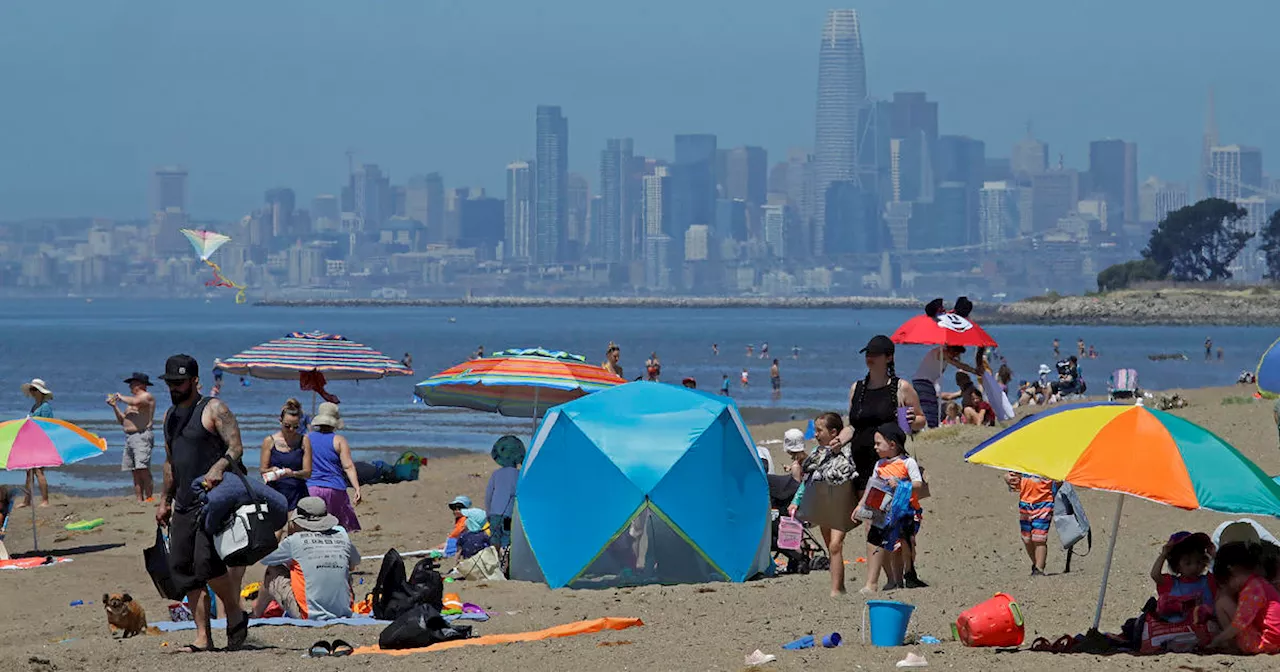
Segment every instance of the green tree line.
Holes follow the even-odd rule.
[[[1229,267],[1255,234],[1240,229],[1239,224],[1248,214],[1246,210],[1233,202],[1215,198],[1209,198],[1171,212],[1154,229],[1140,259],[1110,266],[1097,275],[1097,285],[1101,292],[1122,289],[1143,281],[1170,280],[1184,282],[1203,282],[1231,280],[1232,273]],[[1258,234],[1267,269],[1264,277],[1280,281],[1280,210],[1271,215],[1267,224]]]

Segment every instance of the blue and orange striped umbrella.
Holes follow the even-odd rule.
[[[234,375],[249,376],[263,379],[286,380],[298,380],[301,374],[318,371],[328,380],[366,380],[394,376],[412,375],[412,369],[374,349],[339,335],[314,331],[292,333],[284,337],[263,343],[217,363],[216,367]]]
[[[496,412],[509,417],[540,417],[550,407],[624,383],[623,379],[600,367],[587,364],[581,356],[535,349],[508,351],[458,364],[416,385],[415,394],[428,405],[466,408],[488,412]]]

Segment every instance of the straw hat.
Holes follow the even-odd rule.
[[[21,387],[23,393],[35,399],[35,391],[49,398],[53,398],[53,393],[42,379],[34,378],[29,383],[24,383]]]
[[[319,405],[317,414],[310,423],[314,426],[326,426],[341,430],[344,426],[338,405],[330,402],[324,402]]]

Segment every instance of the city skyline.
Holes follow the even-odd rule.
[[[377,164],[398,184],[414,174],[440,172],[450,186],[478,186],[498,195],[505,191],[504,166],[536,155],[527,112],[542,102],[559,106],[575,121],[567,171],[587,176],[593,194],[600,194],[599,156],[607,138],[633,138],[635,155],[673,159],[671,137],[696,132],[715,133],[721,147],[762,146],[776,163],[793,147],[813,149],[817,76],[814,34],[826,8],[782,9],[745,5],[732,21],[750,37],[770,25],[773,81],[759,82],[762,53],[749,39],[739,39],[704,62],[717,67],[717,75],[686,91],[669,67],[651,67],[630,94],[605,102],[552,85],[539,94],[523,83],[500,103],[493,96],[459,97],[451,118],[477,117],[487,125],[449,134],[426,118],[408,126],[393,110],[374,107],[347,120],[358,128],[323,126],[324,134],[303,139],[291,131],[265,141],[261,134],[292,116],[311,128],[329,115],[302,110],[284,100],[256,126],[241,115],[173,115],[191,102],[154,102],[155,112],[172,115],[142,132],[112,115],[131,106],[131,88],[102,92],[114,105],[45,109],[37,101],[57,99],[38,84],[59,80],[81,95],[98,94],[94,64],[65,57],[40,65],[41,46],[30,43],[53,19],[36,6],[0,25],[0,59],[24,66],[0,72],[0,85],[27,103],[0,111],[0,128],[23,128],[23,133],[0,133],[0,219],[46,216],[148,217],[150,171],[161,165],[180,164],[191,173],[186,200],[194,218],[229,221],[260,205],[263,189],[282,184],[292,187],[303,202],[335,191],[346,179],[345,149],[355,146],[358,164]],[[1169,8],[1136,23],[1134,8],[1107,9],[1115,25],[1091,26],[1094,35],[1124,57],[1082,82],[1077,74],[1097,58],[1087,50],[1068,53],[1051,36],[1083,26],[1078,19],[1046,9],[1006,12],[994,25],[1036,27],[1044,31],[1039,50],[1005,66],[1001,77],[939,81],[939,75],[994,55],[978,47],[953,55],[958,44],[945,29],[966,26],[972,39],[994,29],[941,4],[930,4],[926,13],[855,2],[863,35],[869,96],[888,101],[896,92],[922,91],[941,106],[940,132],[967,135],[986,143],[988,156],[1002,156],[1023,133],[1025,119],[1034,119],[1037,137],[1049,143],[1051,164],[1064,152],[1067,165],[1084,171],[1089,165],[1089,142],[1115,136],[1139,146],[1138,176],[1192,184],[1199,159],[1205,95],[1215,85],[1221,143],[1266,148],[1280,131],[1257,116],[1268,105],[1242,102],[1258,92],[1196,66],[1193,48],[1176,55],[1160,41],[1135,39],[1161,31],[1165,37],[1191,30],[1195,21]],[[169,36],[157,34],[157,19],[178,12],[152,2],[110,13],[113,26],[137,18],[134,38],[151,36],[162,46],[187,34],[181,21]],[[261,30],[232,23],[226,14],[206,9],[196,13],[210,20],[206,33],[194,36],[192,51],[198,53],[203,39],[233,31]],[[1131,67],[1157,58],[1185,74],[1177,96],[1157,85],[1162,73]],[[221,137],[229,151],[250,142],[262,146],[231,159],[197,142],[202,135]],[[88,6],[67,28],[93,46],[88,22],[106,10]],[[630,10],[610,10],[625,13],[621,37],[651,27],[652,19]],[[442,142],[441,135],[453,135],[461,145],[484,147],[464,154],[455,149],[421,152],[421,144]],[[448,16],[465,34],[483,15],[474,9],[454,8]],[[200,68],[189,77],[162,80],[179,95],[201,81]],[[130,50],[110,41],[104,60],[135,58]],[[308,100],[316,75],[290,70]],[[434,11],[400,4],[386,13],[422,17]],[[1001,104],[1011,88],[1024,90],[1018,105]],[[1013,51],[1030,43],[1009,34],[1004,47]],[[1017,75],[1038,64],[1043,72],[1024,83]],[[360,140],[371,135],[390,133],[401,142]],[[675,53],[686,58],[694,46],[677,40]],[[528,11],[510,5],[505,20],[513,21]],[[576,6],[581,21],[598,17],[594,10]],[[1052,95],[1033,96],[1035,86],[1049,82]],[[1080,86],[1112,104],[1089,103]],[[1261,15],[1280,14],[1274,7],[1257,3]],[[734,114],[723,114],[726,101],[740,102]],[[56,136],[41,124],[63,124]],[[559,7],[540,20],[565,16]],[[570,48],[580,36],[574,32],[561,50]],[[263,21],[283,19],[274,8]],[[134,75],[165,66],[152,63]],[[344,10],[335,10],[335,17],[353,18]],[[29,47],[18,56],[5,49]],[[1128,76],[1119,93],[1110,89]],[[116,77],[97,73],[108,85]],[[390,105],[394,95],[374,99]],[[58,77],[40,76],[42,66]],[[515,30],[503,22],[497,33]],[[190,60],[179,50],[175,62]]]

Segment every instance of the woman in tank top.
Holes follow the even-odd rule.
[[[361,501],[360,486],[348,443],[344,437],[335,432],[343,427],[338,405],[327,402],[321,404],[312,423],[312,429],[304,439],[304,450],[309,450],[312,457],[312,473],[307,483],[309,495],[321,498],[325,501],[328,513],[334,515],[346,531],[353,532],[361,529],[353,507]],[[348,497],[348,485],[354,490],[353,496]]]
[[[295,509],[298,501],[308,495],[307,482],[312,470],[312,458],[309,445],[304,442],[302,409],[299,401],[291,398],[284,405],[280,414],[280,430],[265,438],[261,446],[260,472],[268,482],[269,486],[284,496],[291,511]]]

